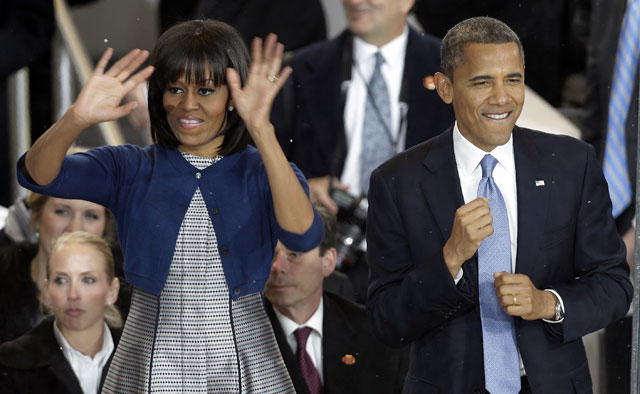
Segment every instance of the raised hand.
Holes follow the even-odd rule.
[[[121,105],[123,98],[137,86],[147,80],[155,70],[151,65],[132,75],[132,73],[150,56],[147,50],[134,49],[118,61],[105,72],[105,69],[113,53],[113,48],[108,48],[103,54],[91,76],[82,89],[78,97],[71,108],[75,120],[80,128],[85,128],[101,122],[115,120],[127,115],[137,106],[136,101]]]
[[[277,42],[276,34],[269,34],[263,43],[261,39],[254,38],[251,49],[252,61],[248,76],[243,88],[238,72],[233,69],[227,69],[227,81],[237,111],[244,121],[250,133],[255,141],[257,134],[271,125],[269,120],[272,104],[278,92],[282,87],[293,70],[289,67],[281,69],[284,46]]]
[[[443,255],[448,268],[454,278],[463,264],[475,254],[482,241],[493,233],[492,218],[490,214],[490,207],[486,198],[477,198],[472,201],[460,207],[456,211],[451,235],[443,249]]]

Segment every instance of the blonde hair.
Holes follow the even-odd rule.
[[[103,239],[90,233],[82,231],[63,233],[54,243],[47,264],[47,271],[46,275],[48,280],[50,275],[49,268],[50,260],[54,253],[59,250],[65,245],[70,244],[75,244],[86,245],[92,248],[103,256],[105,260],[105,265],[104,267],[109,283],[111,283],[115,277],[115,270],[114,259],[110,248],[107,242]],[[114,328],[121,328],[123,323],[121,314],[117,307],[113,304],[109,304],[104,306],[104,318],[108,325]],[[50,309],[46,313],[51,314]]]

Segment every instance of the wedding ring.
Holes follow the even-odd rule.
[[[270,75],[266,77],[269,82],[275,83],[279,80],[278,76],[274,75]]]
[[[511,305],[517,305],[517,299],[516,294],[511,295],[513,296],[513,304]]]

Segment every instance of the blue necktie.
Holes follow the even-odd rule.
[[[395,148],[391,141],[391,125],[390,102],[387,86],[381,71],[381,67],[384,62],[384,58],[380,52],[376,52],[375,56],[376,60],[374,71],[369,81],[363,122],[362,139],[360,183],[361,191],[365,195],[368,191],[370,175],[372,171],[383,162],[391,157],[395,154]]]
[[[632,193],[628,170],[627,152],[625,136],[626,123],[638,64],[638,55],[640,48],[640,2],[636,0],[630,0],[626,10],[620,32],[610,98],[609,102],[607,131],[605,152],[603,164],[603,171],[609,187],[610,196],[612,201],[612,215],[617,218],[631,203]]]
[[[488,199],[493,220],[494,233],[490,236],[483,240],[478,250],[478,270],[479,294],[483,339],[483,348],[485,379],[485,388],[492,394],[517,394],[520,390],[520,376],[519,363],[513,318],[504,312],[498,302],[494,285],[493,272],[511,272],[511,249],[508,217],[505,203],[500,191],[492,176],[492,172],[498,162],[492,155],[488,154],[481,160],[482,178],[478,187],[478,197],[484,197]]]

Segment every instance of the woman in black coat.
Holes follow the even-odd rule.
[[[14,340],[0,345],[0,394],[40,393],[73,394],[95,394],[99,392],[107,372],[117,342],[122,321],[118,311],[114,306],[118,293],[119,283],[115,275],[112,254],[106,242],[97,236],[84,232],[73,232],[62,235],[53,246],[47,267],[46,280],[43,289],[44,302],[53,315],[44,320],[29,332]]]

